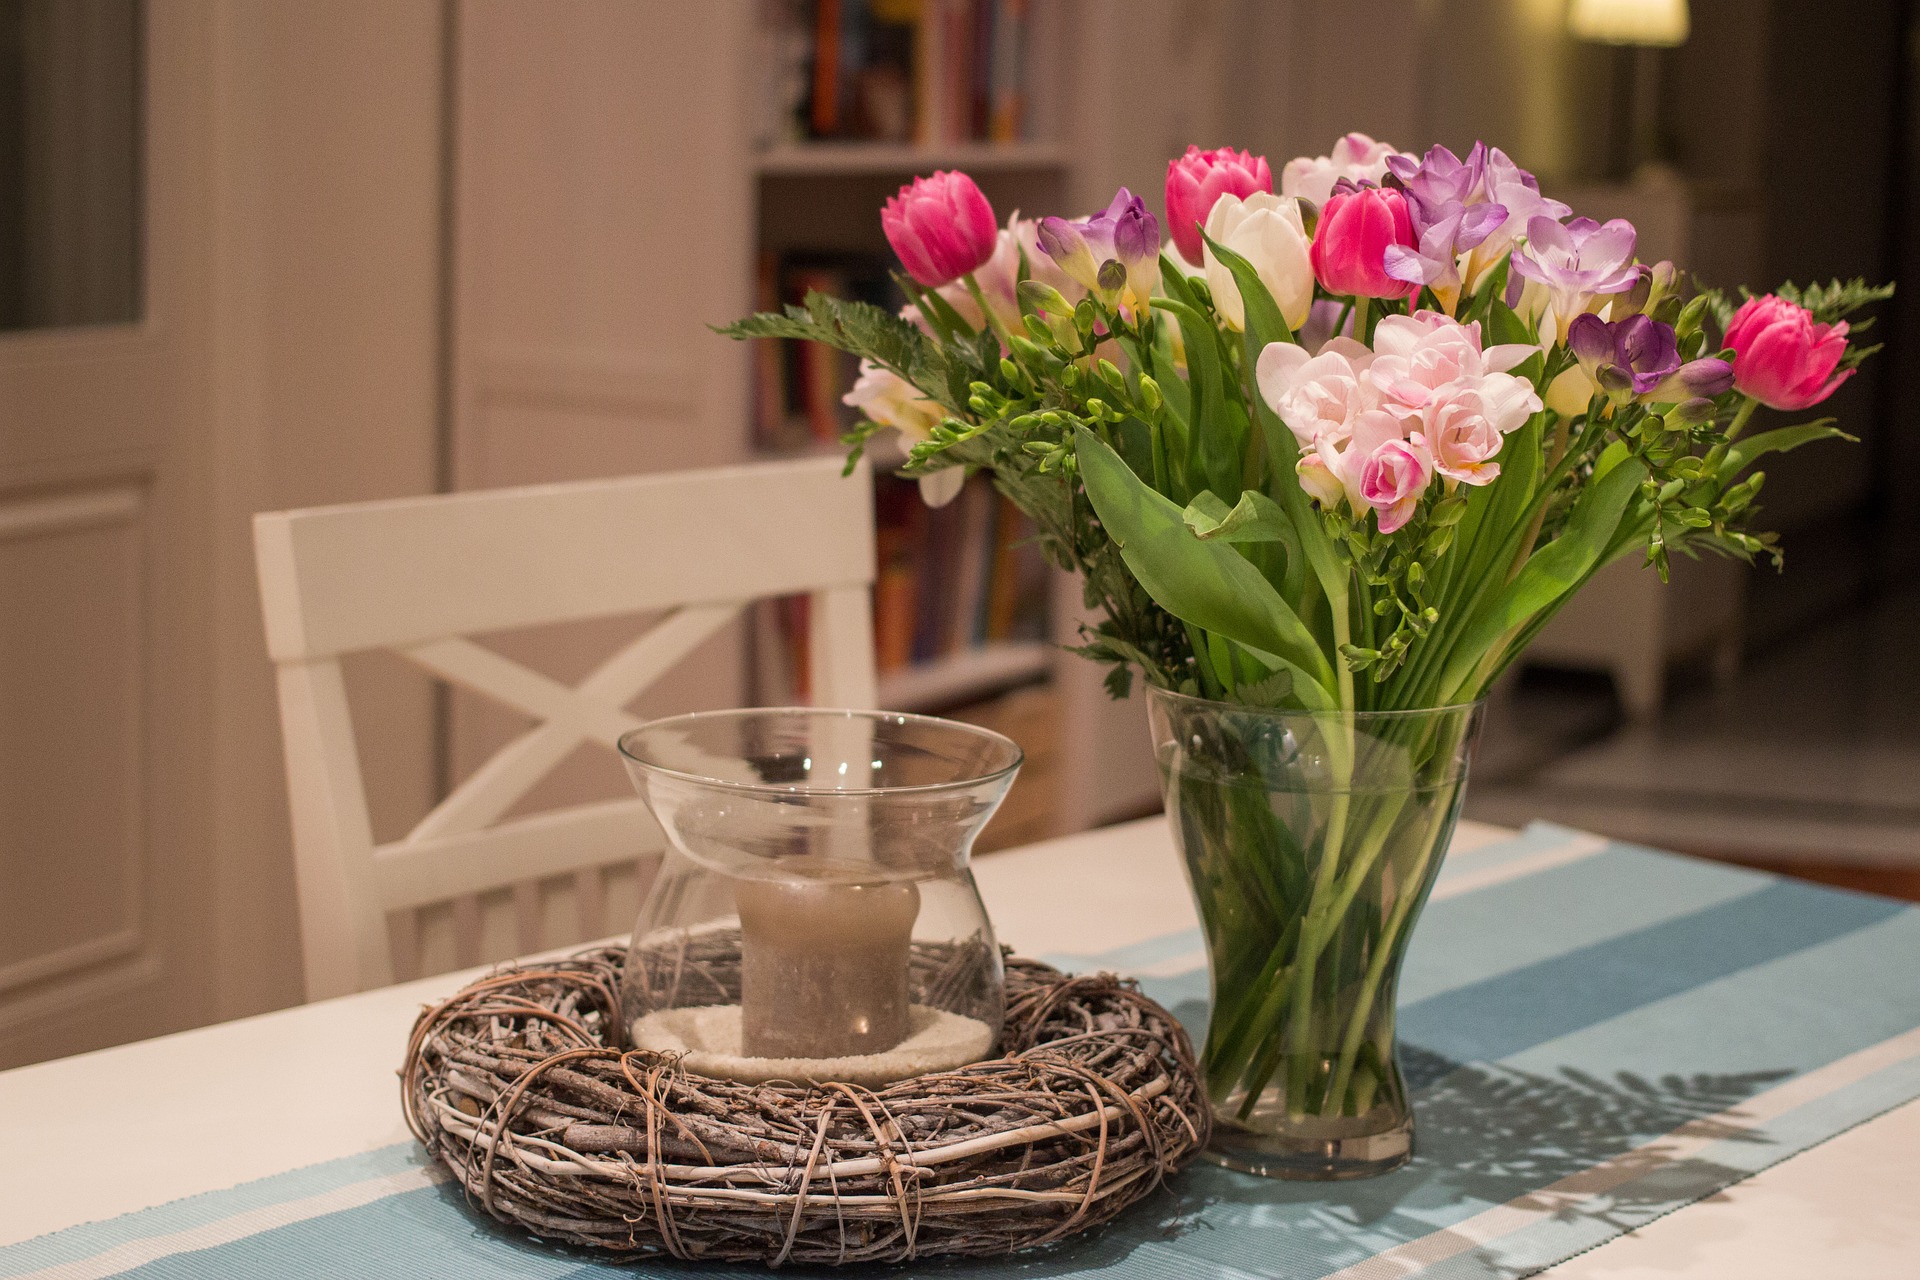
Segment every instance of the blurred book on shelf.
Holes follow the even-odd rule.
[[[759,137],[764,146],[813,141],[873,141],[934,146],[973,141],[1014,142],[1026,137],[1027,55],[1031,0],[763,0],[761,40],[768,71]]]
[[[1012,685],[1044,678],[1052,662],[1048,616],[1050,576],[1029,521],[982,477],[972,478],[954,501],[936,510],[924,506],[915,482],[883,474],[875,479],[877,575],[873,591],[874,644],[883,707],[906,710],[939,710]],[[764,705],[807,701],[807,600],[799,597],[770,602],[757,611],[754,636],[757,696]]]
[[[1025,760],[1005,801],[976,841],[975,852],[980,853],[1022,845],[1063,834],[1060,811],[1064,745],[1061,732],[1065,719],[1060,691],[1053,685],[1030,685],[966,706],[946,710],[950,718],[999,732],[1019,743]]]
[[[754,433],[756,445],[763,452],[789,453],[836,445],[857,418],[856,411],[841,401],[858,377],[858,358],[817,343],[758,339],[754,359]],[[758,264],[756,310],[777,311],[783,304],[802,302],[809,291],[869,302],[895,312],[907,301],[891,277],[892,259],[879,254],[762,253]]]

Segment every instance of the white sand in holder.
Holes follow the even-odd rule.
[[[986,1023],[947,1011],[916,1004],[909,1011],[909,1035],[893,1048],[877,1053],[831,1058],[753,1058],[742,1054],[742,1010],[739,1004],[659,1009],[632,1022],[632,1043],[640,1049],[682,1056],[682,1065],[691,1073],[751,1083],[779,1080],[846,1083],[874,1087],[923,1074],[953,1069],[986,1059],[992,1047],[993,1035]]]

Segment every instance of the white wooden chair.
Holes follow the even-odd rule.
[[[522,952],[574,940],[540,938],[539,881],[570,875],[582,880],[577,901],[592,904],[601,868],[657,858],[664,838],[636,797],[499,820],[582,741],[608,747],[639,722],[623,708],[643,689],[757,598],[810,593],[809,680],[817,705],[872,706],[875,700],[869,588],[874,574],[872,491],[864,472],[844,479],[837,459],[824,458],[641,477],[375,502],[256,515],[254,533],[269,653],[275,663],[290,793],[307,998],[315,1000],[396,981],[395,946],[418,953],[418,911],[513,886]],[[340,658],[374,648],[390,650],[448,681],[505,703],[541,721],[460,782],[403,840],[374,844]],[[571,689],[466,637],[510,628],[670,609],[670,613]],[[582,905],[582,939],[607,933]],[[480,963],[470,926],[457,962]]]

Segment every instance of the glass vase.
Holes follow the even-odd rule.
[[[1413,1118],[1395,1050],[1396,984],[1407,944],[1442,861],[1459,812],[1481,703],[1404,712],[1291,713],[1213,702],[1152,688],[1149,709],[1169,820],[1185,863],[1206,941],[1213,1001],[1202,1061],[1216,1118],[1208,1158],[1229,1167],[1276,1178],[1327,1180],[1373,1176],[1397,1168],[1413,1154]]]
[[[1001,1031],[1005,1005],[1002,957],[968,864],[974,839],[1003,799],[1023,758],[1016,744],[995,732],[930,717],[877,712],[790,708],[698,713],[653,722],[621,737],[620,750],[633,782],[668,837],[669,848],[635,924],[622,983],[623,1012],[634,1045],[684,1055],[689,1070],[738,1079],[796,1079],[871,1084],[987,1058]]]

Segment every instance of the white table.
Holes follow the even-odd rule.
[[[0,1245],[405,1140],[395,1072],[417,1011],[475,975],[453,974],[0,1073]],[[1548,1272],[1549,1276],[1635,1280],[1681,1275],[1737,1278],[1920,1275],[1920,1110],[1917,1101]],[[1157,818],[982,857],[976,875],[1001,938],[1025,954],[1098,953],[1194,925],[1193,908],[1164,823]],[[1507,833],[1466,822],[1456,836],[1455,850],[1489,842]]]

